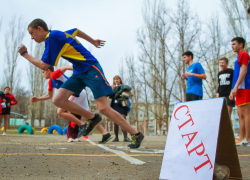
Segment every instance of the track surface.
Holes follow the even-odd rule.
[[[0,179],[35,179],[39,180],[50,179],[73,179],[96,180],[158,180],[160,172],[166,138],[166,136],[146,136],[141,148],[133,150],[127,148],[128,143],[123,142],[122,136],[120,136],[120,142],[112,142],[112,140],[104,145],[99,146],[97,141],[101,140],[101,135],[93,135],[89,137],[90,141],[82,140],[79,142],[68,143],[66,140],[66,136],[56,135],[8,135],[4,137],[0,135]],[[250,147],[237,147],[244,180],[250,180]]]

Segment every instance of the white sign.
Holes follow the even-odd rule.
[[[194,101],[176,104],[172,116],[168,135],[164,154],[160,176],[160,180],[210,180],[213,178],[213,174],[215,161],[220,122],[224,98],[218,98],[216,99],[198,101]]]

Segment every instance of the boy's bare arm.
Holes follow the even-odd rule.
[[[188,78],[186,77],[192,76],[197,78],[206,80],[206,74],[204,73],[199,74],[193,73],[183,73],[182,77],[184,78],[184,77]]]
[[[31,102],[44,101],[50,99],[52,99],[53,95],[53,91],[48,91],[48,94],[44,95],[40,97],[32,97],[30,98]]]
[[[238,88],[243,81],[247,73],[247,66],[243,64],[242,64],[240,68],[240,73],[237,81],[234,88],[237,89],[238,89]]]
[[[240,68],[240,73],[237,81],[234,87],[234,89],[232,89],[230,95],[230,99],[233,100],[233,96],[234,98],[237,94],[237,92],[238,88],[243,81],[247,73],[247,66],[243,64],[242,64]]]
[[[93,39],[89,36],[80,30],[78,28],[77,35],[77,36],[83,39],[84,39],[94,45],[95,47],[100,48],[102,48],[99,46],[104,46],[106,41],[100,40],[99,39],[95,40]]]
[[[21,55],[29,61],[34,65],[39,68],[43,70],[47,70],[49,66],[49,65],[43,62],[42,60],[35,58],[28,54],[27,48],[22,44],[19,48],[18,51],[20,54]]]
[[[73,70],[73,67],[70,65],[66,65],[62,67],[61,66],[60,70],[63,74],[66,70]]]

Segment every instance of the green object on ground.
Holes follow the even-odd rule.
[[[29,125],[23,125],[21,126],[20,126],[18,130],[18,134],[20,134],[24,132],[26,129],[28,132],[28,134],[34,134],[34,132],[31,126]]]

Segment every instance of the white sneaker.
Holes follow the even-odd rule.
[[[235,144],[238,146],[246,146],[250,144],[250,142],[245,139],[244,140],[238,143]]]
[[[68,142],[73,142],[74,141],[71,137],[70,139],[69,137]]]
[[[6,133],[4,131],[2,135],[5,136],[6,136]]]
[[[72,141],[76,142],[80,142],[80,139],[77,138]]]

